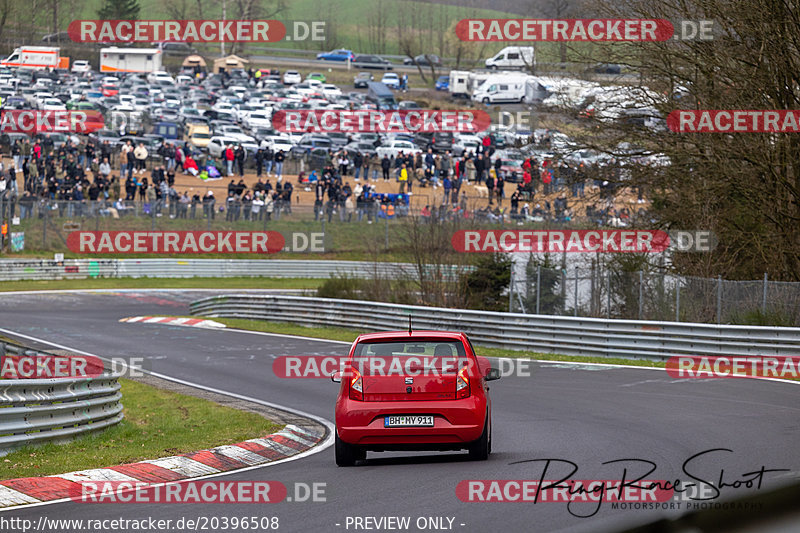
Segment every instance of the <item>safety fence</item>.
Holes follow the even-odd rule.
[[[255,319],[295,323],[307,326],[335,326],[366,330],[405,330],[408,326],[408,316],[412,316],[413,327],[418,330],[464,330],[476,344],[492,347],[569,355],[660,360],[679,355],[800,356],[800,328],[740,326],[648,321],[619,320],[533,315],[402,305],[363,301],[284,296],[260,296],[233,294],[200,299],[191,304],[192,314],[201,316]]]
[[[17,379],[0,379],[0,457],[21,446],[63,441],[117,424],[123,419],[123,407],[118,374],[105,373],[101,376],[86,378]],[[0,350],[4,357],[8,355],[40,357],[49,355],[9,343],[0,343]]]

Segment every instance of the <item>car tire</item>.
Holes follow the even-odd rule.
[[[353,445],[346,443],[340,439],[337,431],[335,438],[335,458],[337,466],[344,467],[353,466],[357,460],[362,460],[366,458],[366,452]]]
[[[483,103],[487,105],[490,103],[490,99],[487,97],[486,96],[483,100]]]
[[[487,460],[491,451],[491,430],[488,416],[485,423],[483,432],[480,438],[470,444],[468,450],[470,459],[475,460]]]

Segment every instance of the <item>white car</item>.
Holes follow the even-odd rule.
[[[303,82],[301,74],[297,71],[293,70],[288,70],[284,73],[283,80],[284,85],[291,85]]]
[[[320,90],[310,84],[307,81],[293,86],[294,91],[298,94],[306,97],[312,94],[316,94],[320,92]]]
[[[40,109],[46,111],[55,111],[66,110],[66,107],[62,101],[56,98],[47,98],[42,101],[41,100]]]
[[[247,94],[249,90],[247,87],[241,86],[233,85],[228,87],[228,90],[232,91],[237,97],[244,99],[244,98]]]
[[[407,140],[395,140],[391,140],[387,146],[381,146],[376,149],[377,154],[382,158],[386,155],[390,157],[396,157],[401,152],[405,155],[411,154],[415,156],[423,151]]]
[[[293,145],[288,138],[281,136],[276,135],[274,136],[268,136],[264,138],[261,142],[261,149],[269,147],[269,148],[276,152],[279,151],[283,151],[288,153],[291,149]]]
[[[174,84],[175,82],[174,78],[166,71],[156,71],[147,75],[147,79],[148,83],[153,84],[160,83],[164,81]]]
[[[121,104],[126,104],[131,105],[135,102],[136,98],[134,95],[128,94],[119,94],[118,98]]]
[[[121,80],[117,77],[113,76],[106,76],[101,79],[103,85],[104,84],[117,85],[120,81]]]
[[[400,89],[400,79],[396,73],[385,73],[380,81],[387,86],[392,89]]]
[[[271,113],[266,111],[259,111],[257,112],[252,112],[247,115],[242,122],[243,126],[252,131],[257,128],[272,128]]]
[[[336,85],[332,84],[322,84],[320,88],[323,95],[327,98],[333,98],[337,97],[342,96],[342,92]]]
[[[179,75],[175,78],[176,84],[180,85],[189,84],[193,82],[194,78],[190,76],[186,75]]]
[[[244,133],[240,127],[235,125],[223,125],[215,132],[222,136],[227,137],[232,139],[236,139],[240,142],[247,142],[255,144],[255,139],[251,136]]]
[[[231,118],[235,118],[235,109],[233,105],[227,102],[219,102],[212,106],[211,110],[219,114],[230,116]]]
[[[89,72],[91,69],[90,62],[87,60],[74,60],[71,70],[73,73],[77,73],[81,74]]]
[[[241,104],[235,107],[234,112],[234,117],[236,121],[243,123],[252,112],[262,111],[264,107],[261,107],[253,103],[247,103]]]
[[[252,142],[246,142],[226,136],[218,135],[213,135],[207,146],[208,153],[212,156],[217,158],[221,157],[223,151],[230,145],[234,145],[241,144],[248,154],[252,154],[256,152],[259,147],[251,137]]]

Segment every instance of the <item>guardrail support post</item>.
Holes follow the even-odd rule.
[[[610,318],[611,310],[611,274],[609,270],[607,273],[606,285],[607,297],[607,318]]]
[[[768,280],[768,275],[765,271],[763,281],[762,306],[762,315],[766,315],[767,303]]]
[[[508,312],[511,313],[512,311],[513,300],[514,286],[515,281],[514,280],[514,267],[512,262],[510,275],[509,294],[508,308]]]
[[[722,276],[720,275],[718,276],[717,291],[717,323],[721,325],[722,305]]]
[[[579,275],[578,277],[579,272],[577,266],[575,269],[575,274],[574,297],[574,316],[577,317],[578,315],[578,293]]]
[[[639,270],[639,300],[638,319],[642,321],[643,313],[643,271]]]
[[[680,288],[681,290],[680,278],[676,278],[676,302],[675,319],[676,323],[680,321]]]
[[[541,265],[538,265],[537,268],[536,292],[536,315],[540,314],[540,297],[541,293],[540,289],[541,277]]]

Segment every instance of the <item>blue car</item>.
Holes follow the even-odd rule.
[[[336,49],[329,52],[321,53],[316,56],[316,59],[320,60],[337,61],[346,61],[348,60],[353,61],[355,57],[354,53],[350,50],[344,49]]]
[[[440,76],[437,80],[435,84],[435,89],[438,91],[445,91],[449,90],[449,76]]]

